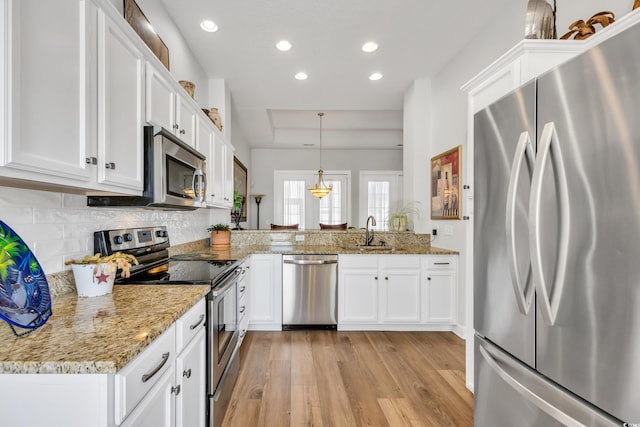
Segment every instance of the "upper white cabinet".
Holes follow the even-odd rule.
[[[233,204],[233,164],[234,150],[232,146],[228,144],[217,130],[213,133],[213,139],[207,159],[209,172],[208,173],[209,179],[207,199],[207,204],[216,207],[230,208]]]
[[[58,186],[132,194],[140,194],[142,189],[142,139],[141,114],[143,90],[142,85],[141,51],[128,41],[114,19],[99,9],[93,1],[65,0],[54,2],[39,0],[23,1],[5,0],[3,6],[5,37],[3,58],[7,61],[3,82],[5,90],[3,120],[5,124],[0,157],[0,176]]]
[[[148,123],[159,126],[171,131],[179,138],[189,145],[195,148],[197,136],[196,132],[198,111],[186,93],[165,70],[158,67],[150,62],[147,62],[146,78],[147,82],[146,112],[145,118]]]
[[[98,39],[99,52],[98,65],[98,158],[103,160],[98,165],[98,181],[136,190],[142,189],[143,181],[143,133],[144,77],[144,59],[142,53],[128,38],[124,32],[100,9],[98,13],[99,34]]]

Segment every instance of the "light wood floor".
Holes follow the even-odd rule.
[[[473,426],[473,395],[465,388],[464,367],[464,341],[452,333],[432,332],[344,332],[322,331],[290,331],[286,332],[249,332],[241,348],[241,365],[240,372],[223,425],[227,427],[269,426],[323,426],[327,427],[360,426]]]

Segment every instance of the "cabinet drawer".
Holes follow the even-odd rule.
[[[180,353],[183,349],[199,331],[200,329],[204,327],[206,314],[206,307],[205,300],[203,299],[195,305],[176,322],[176,353]]]
[[[338,264],[339,268],[359,268],[372,269],[376,270],[378,266],[378,257],[375,255],[339,255],[339,262]]]
[[[172,367],[175,356],[175,326],[173,325],[154,341],[140,354],[115,375],[114,381],[115,387],[115,418],[116,424],[120,424],[133,409],[153,387],[163,375],[167,371]]]
[[[380,267],[383,269],[420,269],[420,256],[416,255],[380,255]]]
[[[456,256],[444,255],[434,255],[432,256],[428,256],[423,259],[423,267],[424,267],[430,270],[439,269],[452,269],[456,268],[456,262],[457,264]]]

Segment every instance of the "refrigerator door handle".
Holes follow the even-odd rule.
[[[481,341],[478,349],[482,357],[495,373],[513,389],[538,408],[565,426],[577,427],[594,426],[619,426],[620,424],[609,416],[586,405],[577,399],[567,395],[545,379],[501,352],[493,349],[491,344]]]
[[[553,326],[556,319],[566,277],[569,240],[569,222],[570,210],[567,180],[554,122],[545,123],[541,136],[533,174],[529,206],[529,239],[533,278],[543,319],[546,324]],[[558,233],[559,231],[557,264],[552,288],[547,285],[544,275],[544,268],[542,264],[541,225],[541,203],[543,187],[544,170],[550,158],[555,173],[559,220]]]
[[[534,292],[534,286],[531,282],[531,265],[529,262],[527,274],[524,284],[517,268],[517,255],[515,237],[515,219],[517,195],[517,190],[521,173],[522,165],[526,160],[531,180],[531,174],[534,167],[534,157],[533,148],[529,133],[526,131],[521,133],[516,148],[510,175],[507,194],[506,218],[507,253],[509,256],[509,264],[511,277],[511,281],[520,313],[526,316],[529,312],[532,304]]]

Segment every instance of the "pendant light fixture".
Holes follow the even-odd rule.
[[[332,191],[332,186],[327,186],[323,180],[322,159],[322,118],[325,114],[319,111],[318,115],[320,120],[319,134],[320,160],[320,166],[318,172],[318,180],[315,186],[308,188],[312,195],[320,199],[328,195]]]

